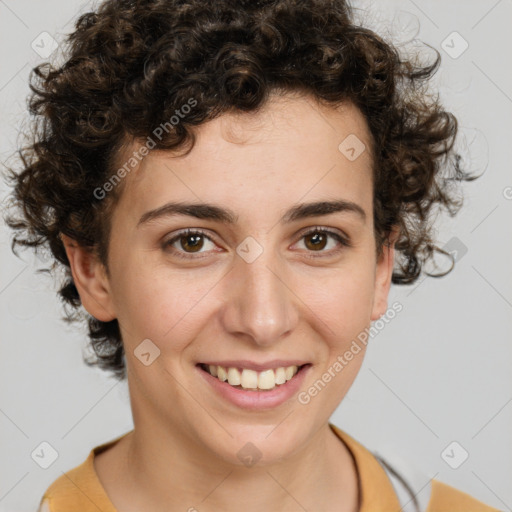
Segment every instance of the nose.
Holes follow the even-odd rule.
[[[263,347],[273,345],[294,330],[299,318],[298,307],[299,300],[293,290],[287,278],[286,265],[270,250],[266,249],[251,263],[242,258],[237,256],[234,265],[225,283],[224,297],[226,298],[222,312],[223,327],[233,336],[250,338],[253,343]]]

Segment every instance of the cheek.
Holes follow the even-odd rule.
[[[146,266],[132,265],[133,271],[124,273],[117,281],[115,292],[118,304],[118,318],[125,331],[123,335],[126,343],[136,346],[142,339],[150,338],[162,351],[180,352],[188,343],[190,338],[194,336],[194,329],[201,325],[201,318],[208,314],[204,309],[209,303],[208,296],[216,281],[211,274],[203,276],[198,272],[175,272],[162,266],[151,269]]]
[[[366,271],[358,275],[351,273],[349,278],[340,274],[336,280],[332,280],[326,290],[319,299],[314,309],[319,318],[315,326],[315,332],[323,341],[323,347],[319,354],[319,362],[330,390],[324,396],[327,411],[334,410],[346,394],[356,378],[362,365],[366,349],[367,330],[371,320],[373,296],[373,282],[371,272]]]
[[[351,269],[335,271],[322,281],[317,281],[317,285],[312,287],[310,282],[305,284],[305,289],[309,289],[306,302],[321,320],[332,329],[331,336],[340,333],[346,334],[361,330],[370,323],[374,293],[374,275],[371,268],[362,268],[358,269],[351,267]]]

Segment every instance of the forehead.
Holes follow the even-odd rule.
[[[195,144],[190,153],[151,150],[124,179],[123,190],[117,209],[124,209],[124,217],[136,223],[140,215],[149,209],[173,200],[232,204],[233,208],[247,211],[267,205],[270,209],[306,199],[311,200],[329,195],[362,202],[363,206],[371,212],[372,180],[371,138],[365,118],[358,109],[349,103],[333,107],[321,106],[309,96],[272,96],[260,111],[247,113],[226,113],[195,128]],[[136,151],[140,151],[141,144],[133,143],[119,160],[126,160]]]

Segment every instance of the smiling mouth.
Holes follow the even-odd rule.
[[[222,382],[225,382],[235,388],[250,391],[270,391],[284,385],[293,378],[302,370],[307,367],[312,365],[306,364],[299,366],[291,366],[265,370],[258,372],[250,369],[209,365],[199,363],[198,365],[201,369]]]

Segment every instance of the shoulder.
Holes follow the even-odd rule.
[[[419,511],[427,512],[500,512],[499,509],[488,506],[470,495],[435,479],[430,480],[428,476],[414,464],[410,460],[404,459],[394,452],[386,449],[384,454],[371,451],[335,425],[329,423],[335,432],[347,445],[354,457],[359,475],[359,479],[363,504],[359,512],[372,512],[376,510],[400,510],[404,512],[415,510],[414,499],[418,502]]]
[[[41,500],[38,512],[58,512],[66,510],[80,510],[85,512],[89,509],[85,506],[88,500],[87,495],[91,482],[91,478],[90,465],[92,464],[91,453],[86,460],[81,464],[58,477],[46,490]],[[95,506],[91,504],[93,506],[93,510],[97,510]]]
[[[42,498],[38,512],[57,512],[66,508],[76,507],[79,508],[84,504],[80,502],[78,488],[73,484],[76,480],[77,472],[79,476],[83,474],[82,464],[62,475],[53,482],[46,490]]]
[[[94,460],[97,455],[111,447],[131,432],[127,432],[116,438],[93,448],[87,457],[82,463],[58,477],[45,491],[40,501],[38,512],[68,512],[73,509],[82,512],[96,512],[100,509],[104,512],[116,512],[98,478],[94,465]]]
[[[499,510],[485,504],[466,493],[456,489],[438,480],[432,480],[431,487],[431,497],[426,512],[499,512]]]

